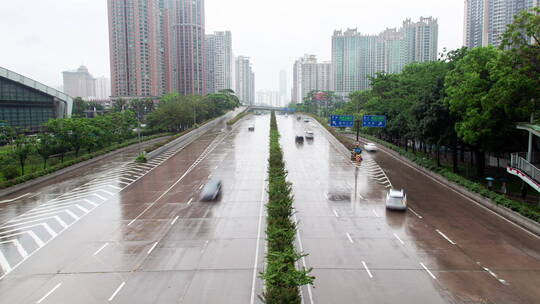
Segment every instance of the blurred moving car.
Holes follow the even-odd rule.
[[[301,118],[302,117],[298,116],[296,117],[299,122],[301,119]]]
[[[364,146],[364,148],[366,151],[373,152],[378,151],[378,147],[373,143],[366,143]]]
[[[386,199],[386,208],[392,210],[396,210],[405,211],[407,208],[407,197],[404,190],[403,189],[399,190],[394,189],[390,189],[387,194]]]
[[[306,122],[306,123],[310,121],[307,117],[306,119],[305,117],[304,122]]]
[[[306,133],[305,138],[308,140],[312,140],[314,139],[314,135],[313,131],[307,130],[309,131],[304,132]]]
[[[248,131],[254,131],[255,130],[255,126],[252,124],[251,123],[248,127]]]
[[[304,136],[298,135],[295,138],[295,142],[298,144],[303,144],[304,142]]]
[[[200,201],[213,201],[217,199],[221,193],[222,185],[222,184],[221,180],[217,179],[212,179],[205,185],[201,193]]]

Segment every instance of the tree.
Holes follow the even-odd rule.
[[[70,149],[71,147],[68,134],[69,130],[67,128],[65,123],[65,119],[52,119],[44,124],[45,130],[51,133],[55,138],[57,142],[56,148],[55,150],[55,154],[60,154],[61,162],[63,163],[65,155]]]
[[[121,98],[117,98],[112,101],[112,110],[115,112],[121,112],[128,108],[128,103],[125,99]]]
[[[33,152],[35,143],[33,139],[21,134],[15,141],[13,147],[13,152],[15,156],[18,160],[21,168],[21,175],[25,175],[25,163],[29,155]]]
[[[0,121],[0,144],[9,143],[13,142],[16,136],[16,132],[14,128],[10,126],[4,121]]]
[[[75,116],[82,117],[86,117],[86,110],[88,109],[88,105],[81,97],[77,97],[73,99],[73,107],[72,114]]]
[[[480,47],[469,51],[467,55],[457,63],[455,69],[448,74],[445,83],[448,103],[451,111],[457,118],[456,131],[459,138],[465,143],[471,146],[475,152],[478,177],[483,176],[484,172],[486,151],[499,151],[516,137],[514,114],[509,117],[510,111],[506,104],[499,97],[505,78],[508,74],[508,67],[504,67],[504,52],[492,47]]]
[[[40,133],[36,142],[35,147],[36,152],[40,155],[43,161],[43,168],[45,169],[47,165],[47,161],[50,157],[52,155],[58,150],[59,141],[55,137],[55,136],[49,133]]]
[[[508,26],[507,30],[503,35],[503,39],[500,48],[506,50],[506,60],[511,69],[506,71],[507,73],[506,90],[500,90],[501,97],[508,101],[514,101],[519,100],[520,108],[530,113],[536,113],[537,118],[540,114],[540,101],[538,100],[540,95],[540,8],[536,7],[529,11],[523,11],[516,16],[513,23]]]

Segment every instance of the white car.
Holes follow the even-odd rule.
[[[367,143],[364,145],[364,149],[369,152],[374,152],[378,150],[378,147],[373,143]]]
[[[310,121],[307,117],[306,119],[305,117],[304,122],[308,123]]]
[[[314,139],[314,135],[313,131],[309,131],[309,130],[304,133],[306,133],[305,138],[309,140],[310,140]]]
[[[255,126],[252,124],[248,126],[248,131],[255,131]]]
[[[390,189],[386,197],[386,208],[388,209],[395,210],[399,210],[403,211],[407,209],[407,197],[405,192],[403,189],[399,190],[394,189]]]

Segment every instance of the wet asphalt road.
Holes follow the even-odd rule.
[[[299,237],[302,247],[309,255],[302,263],[314,269],[313,274],[317,277],[315,288],[303,288],[305,303],[540,303],[540,239],[470,202],[451,190],[435,182],[383,152],[365,153],[360,169],[353,166],[346,155],[338,150],[334,138],[330,143],[321,126],[312,121],[308,123],[290,117],[278,119],[290,181],[294,184],[295,204],[300,228]],[[385,192],[391,187],[407,189],[410,209],[406,212],[386,211],[384,204]],[[307,130],[314,130],[315,140],[299,146],[294,143],[294,135],[303,133]]]
[[[269,115],[243,120],[231,131],[221,124],[187,147],[178,146],[143,165],[130,164],[135,152],[121,154],[94,165],[83,175],[58,180],[0,200],[9,200],[31,192],[17,201],[0,203],[0,303],[258,303],[257,295],[262,292],[262,282],[256,276],[264,267],[264,212],[269,123]],[[540,240],[482,209],[382,152],[367,154],[361,167],[355,167],[319,125],[296,120],[294,116],[277,116],[290,181],[294,184],[296,215],[300,227],[297,246],[310,254],[299,264],[314,268],[316,286],[302,288],[304,303],[537,303],[540,296]],[[411,209],[406,212],[389,212],[384,209],[384,194],[390,186],[407,188]],[[201,188],[210,178],[220,178],[224,184],[223,194],[217,202],[199,202],[198,197]],[[294,143],[294,135],[309,129],[314,131],[315,139],[299,146]],[[247,130],[248,124],[256,124],[254,133]]]
[[[30,198],[32,209],[21,207],[19,215],[12,205],[7,207],[11,218],[0,226],[0,241],[1,263],[4,275],[0,283],[0,303],[248,303],[261,292],[262,285],[256,274],[262,270],[264,249],[264,223],[263,212],[269,125],[269,116],[258,116],[251,121],[245,121],[230,131],[222,124],[186,147],[165,153],[147,164],[138,165],[112,161],[88,183],[88,177],[66,181],[67,185],[56,187],[55,194]],[[218,202],[199,202],[198,193],[209,178],[223,179],[223,193]],[[256,132],[248,132],[247,123],[255,123]],[[45,189],[28,189],[34,194]],[[58,196],[62,188],[71,189]],[[18,203],[25,206],[23,197]],[[74,189],[71,184],[82,185]]]

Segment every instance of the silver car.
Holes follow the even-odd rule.
[[[399,210],[403,211],[407,209],[407,197],[405,192],[403,189],[399,190],[394,189],[390,189],[387,194],[386,199],[386,208],[392,210]]]
[[[221,192],[222,186],[222,184],[221,180],[216,179],[212,179],[205,185],[201,193],[200,201],[212,201],[216,200],[219,196]]]
[[[314,139],[314,135],[313,131],[307,130],[309,131],[304,132],[306,133],[305,138],[308,140],[312,140]]]

